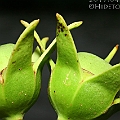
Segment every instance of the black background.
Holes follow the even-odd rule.
[[[120,9],[105,9],[107,10],[99,9],[89,9],[89,0],[83,0],[85,1],[79,0],[80,1],[74,0],[62,0],[58,1],[52,0],[30,0],[32,1],[24,0],[13,0],[11,1],[7,0],[3,0],[5,1],[0,1],[0,44],[11,43],[15,43],[20,35],[24,29],[24,27],[20,24],[20,20],[22,19],[27,21],[30,22],[35,19],[40,19],[40,22],[37,28],[37,32],[38,32],[41,38],[44,37],[48,36],[50,38],[49,43],[53,40],[55,36],[56,22],[55,14],[58,13],[62,15],[68,24],[72,23],[72,22],[81,20],[83,21],[83,25],[76,29],[72,30],[72,34],[78,51],[83,51],[90,52],[99,56],[103,58],[105,58],[110,51],[116,44],[120,44]],[[48,98],[47,93],[47,89],[49,78],[49,72],[47,68],[47,66],[45,66],[43,70],[42,85],[40,96],[36,103],[34,105],[27,113],[25,116],[25,120],[56,120],[57,116],[50,104]],[[119,50],[112,61],[111,60],[111,64],[115,64],[120,62],[120,50]],[[120,119],[120,112],[118,112],[110,118],[108,119],[111,120],[116,120]],[[55,58],[55,54],[53,54],[52,58]]]

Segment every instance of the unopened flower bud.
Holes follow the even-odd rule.
[[[28,109],[32,106],[37,99],[39,94],[40,88],[41,71],[37,70],[38,69],[34,67],[34,61],[32,59],[33,46],[34,38],[34,31],[39,21],[40,20],[35,20],[27,27],[21,35],[16,43],[17,44],[9,44],[1,45],[0,48],[0,117],[1,119],[10,120],[22,120],[24,115]]]
[[[94,120],[92,119],[99,120],[105,120],[116,111],[116,107],[113,105],[120,103],[120,99],[116,96],[120,89],[120,64],[113,65],[109,64],[110,61],[114,55],[118,48],[118,45],[114,48],[112,52],[105,60],[97,56],[90,53],[84,52],[79,52],[78,54],[71,34],[64,20],[61,15],[58,14],[56,15],[57,19],[57,29],[56,34],[57,54],[57,58],[55,66],[52,70],[50,79],[49,88],[49,94],[50,100],[54,108],[58,115],[58,120]],[[103,118],[101,117],[104,116]]]

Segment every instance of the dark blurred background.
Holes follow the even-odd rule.
[[[72,23],[72,22],[81,20],[83,21],[83,25],[76,29],[72,30],[72,34],[78,51],[83,51],[90,52],[99,56],[103,58],[105,58],[113,47],[117,44],[120,44],[120,5],[119,1],[115,0],[112,0],[104,3],[100,3],[100,1],[90,0],[68,0],[62,0],[58,1],[52,0],[13,0],[11,1],[7,0],[3,0],[5,1],[0,0],[0,44],[11,43],[9,42],[15,43],[20,35],[24,29],[24,27],[20,24],[20,20],[22,19],[27,21],[30,22],[35,19],[40,19],[40,22],[37,28],[37,32],[38,32],[41,38],[44,37],[48,36],[50,40],[48,44],[53,40],[55,36],[56,22],[55,14],[58,13],[62,15],[68,24]],[[50,104],[48,98],[47,93],[47,89],[49,78],[49,72],[47,68],[47,66],[45,66],[43,70],[42,85],[40,96],[38,100],[34,106],[29,110],[25,116],[25,120],[56,120],[57,116]],[[120,62],[120,50],[119,50],[112,61],[111,60],[111,64],[115,64]],[[116,120],[120,119],[120,112],[118,112],[110,118],[108,119],[111,120]],[[53,59],[55,56],[55,54],[53,54]],[[115,5],[110,5],[108,4],[113,4]],[[112,1],[116,1],[117,2],[112,2]],[[97,4],[96,6],[94,5]]]

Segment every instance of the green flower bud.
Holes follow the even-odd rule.
[[[36,53],[37,49],[34,53],[33,56],[32,55],[33,49],[34,35],[34,31],[36,27],[39,22],[39,20],[35,20],[28,26],[20,36],[16,44],[9,44],[1,45],[0,48],[0,94],[0,117],[1,119],[10,120],[22,120],[24,115],[28,109],[32,106],[37,99],[39,94],[40,88],[41,71],[40,71],[38,70],[38,66],[36,65],[35,64],[40,54],[38,54]],[[40,70],[43,68],[41,66]],[[32,60],[32,56],[34,59]]]
[[[118,45],[114,48],[105,60],[97,56],[90,53],[82,52],[77,53],[77,51],[71,34],[63,18],[58,14],[56,14],[57,20],[56,42],[57,46],[57,58],[55,66],[52,70],[49,85],[49,94],[50,100],[54,108],[58,115],[58,120],[90,120],[94,119],[99,120],[105,120],[115,112],[119,110],[120,110],[120,109],[119,105],[120,101],[119,97],[117,95],[120,89],[120,64],[115,65],[113,66],[109,64],[110,61],[116,52],[118,48]]]

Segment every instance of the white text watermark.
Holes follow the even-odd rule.
[[[120,4],[118,0],[89,0],[89,9],[93,9],[104,10],[108,10],[106,9],[112,10],[116,10],[120,9]]]

